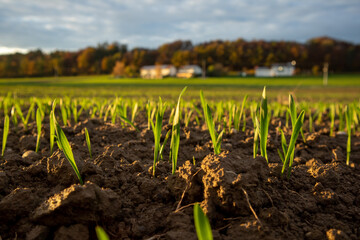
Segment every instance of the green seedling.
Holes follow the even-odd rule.
[[[89,114],[90,112],[90,118],[95,118],[97,111],[97,107],[95,106],[90,110]]]
[[[154,137],[154,152],[153,171],[153,176],[155,176],[155,172],[156,164],[159,159],[160,151],[161,146],[160,145],[161,136],[162,124],[165,108],[160,97],[159,96],[159,101],[158,106],[156,110],[155,117],[155,125],[151,120],[151,125]]]
[[[309,118],[309,131],[310,133],[313,132],[313,119],[311,110],[310,108],[308,112]]]
[[[33,113],[33,109],[35,105],[35,104],[33,101],[30,106],[27,114],[25,118],[21,110],[21,108],[18,102],[17,104],[16,102],[15,107],[17,112],[21,119],[24,126],[25,131],[26,131],[28,126],[28,122],[30,118],[32,111]]]
[[[17,130],[18,123],[17,114],[15,107],[13,106],[11,109],[11,116],[13,124],[16,130]]]
[[[178,154],[180,142],[180,106],[181,98],[185,91],[186,91],[187,87],[184,87],[179,96],[173,120],[170,147],[170,156],[169,154],[172,164],[172,174],[175,174],[176,169],[177,165]]]
[[[56,100],[56,98],[53,102],[52,106],[52,110],[51,110],[49,119],[50,123],[50,152],[52,155],[53,151],[54,141],[55,136],[55,132],[56,124],[55,126],[56,121],[55,116]]]
[[[112,124],[115,124],[116,120],[117,112],[118,107],[117,109],[117,101],[115,101],[111,109],[111,120]]]
[[[255,159],[257,155],[259,144],[259,134],[260,136],[259,123],[257,118],[255,115],[255,120],[254,135],[253,152],[253,158]]]
[[[39,107],[36,112],[36,118],[37,132],[37,136],[36,147],[35,152],[38,152],[39,150],[40,144],[41,132],[41,128],[42,122],[41,111]]]
[[[351,107],[350,106],[346,106],[345,110],[345,114],[347,130],[348,139],[347,140],[347,153],[346,164],[349,165],[350,161],[351,143],[351,132],[353,117],[353,112]]]
[[[171,130],[168,130],[168,131],[165,136],[164,140],[159,152],[159,156],[162,161],[163,159],[163,152],[167,142],[170,136],[171,132]]]
[[[296,141],[300,132],[301,128],[303,124],[305,113],[305,111],[303,110],[295,122],[294,127],[293,127],[290,141],[286,151],[284,151],[284,156],[283,165],[281,173],[283,175],[285,171],[286,167],[288,167],[288,178],[290,175],[293,162]],[[281,137],[284,138],[286,137]]]
[[[136,102],[133,107],[132,109],[131,122],[134,123],[136,115],[137,115],[138,109],[138,103]]]
[[[193,113],[193,110],[188,111],[185,115],[184,119],[185,125],[185,127],[188,127],[189,123],[190,123],[191,117]]]
[[[195,116],[195,121],[198,127],[199,125],[200,127],[200,121],[198,117],[199,116]]]
[[[123,116],[119,115],[120,119],[124,122],[128,124],[133,127],[136,131],[140,131],[134,124],[134,123],[130,121],[130,120]]]
[[[7,114],[4,119],[3,135],[2,144],[2,154],[1,156],[3,157],[5,152],[6,142],[7,144],[7,139],[9,131],[9,118]]]
[[[148,130],[150,130],[151,126],[152,119],[151,116],[152,108],[150,103],[149,101],[146,105],[147,121],[148,126]]]
[[[289,112],[291,119],[292,128],[294,128],[295,122],[297,118],[297,114],[295,102],[292,95],[290,93],[289,98]],[[301,127],[300,132],[304,143],[306,143],[306,140],[302,129]]]
[[[289,111],[286,111],[285,118],[285,127],[288,128],[289,128],[289,114],[290,116]]]
[[[215,123],[212,116],[211,110],[204,97],[202,90],[201,89],[200,94],[201,103],[203,107],[203,111],[206,123],[207,126],[211,137],[214,150],[214,154],[218,155],[221,151],[221,146],[222,138],[224,131],[223,129],[219,134],[218,134],[215,128]]]
[[[338,109],[339,123],[339,131],[344,131],[345,126],[344,121],[344,117],[343,106],[344,105],[340,104],[339,103],[338,107],[337,111]]]
[[[72,103],[72,112],[75,124],[76,123],[77,123],[80,116],[83,110],[83,107],[81,107],[78,111],[78,106],[76,100],[73,105]]]
[[[39,99],[36,99],[35,101],[38,107],[39,108],[36,108],[40,110],[41,120],[43,120],[45,116],[44,107],[42,103]]]
[[[91,144],[90,139],[90,138],[87,128],[85,128],[85,138],[86,142],[89,152],[90,158],[92,158]]]
[[[235,104],[231,105],[233,104],[229,103],[229,108],[228,121],[227,125],[228,129],[229,134],[230,133],[232,129],[233,121],[236,109],[236,108]]]
[[[80,174],[75,161],[71,147],[63,131],[58,123],[56,123],[56,130],[57,142],[60,147],[64,153],[66,157],[76,174],[79,180],[81,185],[83,185],[83,181]]]
[[[107,234],[102,227],[98,226],[96,226],[95,229],[98,240],[110,240],[110,239]]]
[[[67,126],[65,125],[68,124],[68,115],[66,107],[64,104],[62,99],[60,99],[60,108],[63,124],[63,126]]]
[[[109,106],[107,107],[105,112],[103,121],[106,122],[111,111],[112,107],[111,105],[107,105]]]
[[[264,87],[263,91],[261,104],[260,111],[260,124],[259,128],[260,146],[261,156],[263,156],[266,160],[268,163],[268,158],[266,149],[267,145],[268,131],[270,118],[271,116],[268,110],[266,92],[266,87]]]
[[[335,115],[335,105],[333,104],[331,105],[330,106],[330,121],[331,119],[330,128],[330,136],[333,136],[334,135],[334,131]]]
[[[198,203],[196,203],[193,208],[194,220],[195,227],[198,239],[201,240],[212,240],[213,238],[211,227],[208,219],[207,216],[206,216]]]
[[[242,131],[245,132],[246,128],[246,113],[244,110],[243,115],[243,126]]]
[[[277,150],[280,158],[283,164],[284,164],[286,153],[287,155],[287,150],[288,148],[287,143],[283,130],[280,129],[281,135],[281,143],[282,151],[284,152],[281,152],[278,148]]]
[[[169,118],[169,123],[167,124],[171,125],[174,120],[175,109],[173,108],[171,111]]]
[[[239,130],[240,126],[240,123],[243,116],[243,130],[241,131],[245,131],[245,129],[244,124],[246,127],[246,115],[244,111],[244,109],[248,96],[249,95],[245,95],[242,102],[241,109],[239,114],[240,115],[236,117],[236,120],[238,120],[238,122],[233,124],[235,124],[235,129],[238,130]]]
[[[251,104],[253,105],[250,105],[250,111],[251,117],[253,124],[254,137],[253,148],[253,155],[254,159],[256,158],[258,150],[259,142],[259,123],[258,119],[257,114],[259,108],[259,104],[255,105]]]

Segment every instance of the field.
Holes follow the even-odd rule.
[[[82,97],[114,97],[115,95],[123,97],[131,97],[147,99],[151,98],[156,99],[160,96],[165,99],[171,99],[175,100],[178,94],[184,86],[188,86],[188,90],[185,99],[197,98],[200,89],[207,92],[207,95],[213,99],[224,100],[241,100],[244,95],[248,94],[251,99],[256,99],[263,86],[267,86],[269,90],[274,89],[274,91],[269,91],[269,98],[275,98],[284,97],[286,100],[288,92],[292,92],[297,98],[308,101],[352,100],[359,98],[360,86],[360,74],[349,74],[347,75],[330,75],[327,87],[322,86],[322,77],[302,77],[280,78],[256,78],[252,77],[240,78],[174,79],[169,78],[158,80],[136,79],[115,79],[110,76],[91,76],[75,77],[43,78],[17,79],[0,79],[0,96],[5,95],[9,92],[16,92],[19,97],[23,96],[27,97],[36,96],[62,97],[64,95]]]
[[[30,79],[0,79],[0,144],[2,151],[0,162],[0,239],[97,239],[95,227],[100,225],[111,239],[197,239],[199,228],[206,228],[206,221],[195,227],[194,206],[197,202],[209,220],[213,239],[360,239],[360,233],[360,84],[358,75],[330,76],[329,86],[323,88],[321,78],[292,78],[270,79],[240,78],[175,80],[112,79],[108,76]],[[184,86],[189,86],[183,94],[179,95]]]

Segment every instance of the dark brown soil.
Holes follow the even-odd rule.
[[[122,126],[120,122],[115,125],[96,119],[81,118],[78,124],[63,129],[71,144],[78,167],[85,183],[81,186],[64,154],[57,149],[50,156],[49,147],[49,124],[45,121],[41,143],[41,153],[26,152],[35,149],[36,128],[33,122],[26,133],[20,126],[17,132],[12,127],[8,140],[5,156],[0,162],[0,239],[96,239],[94,229],[96,225],[102,226],[112,239],[196,239],[193,217],[193,203],[200,202],[211,223],[214,239],[360,239],[360,134],[356,133],[352,138],[351,166],[346,166],[346,135],[329,136],[327,124],[316,126],[316,132],[311,134],[305,133],[307,140],[305,145],[299,137],[296,149],[294,166],[289,179],[280,177],[281,163],[277,151],[280,146],[280,139],[275,130],[279,120],[273,120],[268,145],[269,165],[263,157],[253,158],[253,138],[251,129],[225,134],[222,145],[223,152],[219,156],[213,155],[209,133],[205,128],[192,125],[188,128],[183,127],[180,144],[178,169],[175,175],[171,175],[171,165],[168,161],[168,146],[165,151],[163,160],[156,165],[156,177],[151,176],[153,159],[153,133],[148,128],[143,111],[135,121],[141,132]],[[89,157],[84,134],[85,126],[89,131],[92,143],[93,159]],[[163,136],[171,126],[164,125]],[[249,118],[247,126],[253,125]]]

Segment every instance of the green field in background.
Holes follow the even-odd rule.
[[[226,78],[202,78],[186,79],[168,78],[157,80],[134,78],[114,78],[108,75],[94,76],[62,77],[26,78],[0,79],[0,95],[5,95],[9,92],[15,93],[19,97],[43,96],[56,97],[67,96],[90,97],[112,97],[114,96],[144,98],[156,98],[161,95],[164,98],[176,98],[183,87],[188,85],[188,89],[185,98],[197,98],[201,88],[207,96],[216,99],[232,99],[239,100],[247,93],[251,99],[260,96],[263,86],[267,86],[269,98],[286,99],[289,92],[295,94],[298,98],[303,100],[324,101],[341,100],[346,101],[359,100],[360,96],[360,74],[348,74],[346,75],[329,75],[328,87],[322,85],[322,77],[295,77],[273,78],[257,78],[253,77],[237,78],[230,77]]]

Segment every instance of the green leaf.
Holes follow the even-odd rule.
[[[54,141],[56,125],[55,123],[56,123],[55,115],[56,103],[57,100],[55,99],[52,104],[52,109],[50,113],[49,119],[50,129],[50,152],[52,155],[53,151]]]
[[[292,161],[290,163],[289,162],[291,156],[294,156],[294,153],[296,141],[300,132],[300,130],[303,124],[305,113],[304,109],[300,114],[295,123],[295,126],[292,132],[292,133],[289,145],[288,144],[288,149],[285,157],[283,167],[281,172],[284,173],[286,168],[288,164],[289,163],[289,174],[291,173]]]
[[[348,139],[347,140],[347,156],[346,163],[348,166],[350,162],[351,144],[351,131],[352,127],[353,113],[351,106],[347,105],[345,109],[345,115],[347,130]]]
[[[212,113],[210,108],[205,99],[202,91],[200,91],[200,97],[203,109],[205,121],[211,138],[214,150],[214,154],[218,155],[221,151],[221,143],[224,129],[218,136],[218,134],[215,127],[215,122],[212,116]],[[222,114],[218,109],[217,113],[221,115]]]
[[[185,91],[186,91],[187,87],[184,87],[179,96],[176,108],[172,126],[172,133],[170,147],[171,148],[170,152],[172,164],[172,174],[175,174],[176,169],[177,165],[178,153],[180,141],[180,106],[181,98]]]
[[[277,150],[278,154],[283,164],[284,162],[284,156],[282,152],[281,154],[281,152],[278,148]]]
[[[168,131],[165,136],[164,141],[159,151],[158,161],[160,157],[162,159],[163,157],[162,156],[164,148],[170,136],[171,132],[171,130],[168,130]]]
[[[98,240],[110,240],[110,239],[106,233],[103,229],[102,227],[98,226],[96,226],[95,229]]]
[[[41,111],[39,107],[36,112],[36,117],[37,133],[37,137],[36,148],[35,152],[38,152],[40,145],[41,129],[42,122]]]
[[[120,119],[125,122],[131,126],[137,131],[139,132],[140,130],[128,119],[124,116],[119,115]]]
[[[281,133],[281,144],[284,155],[286,155],[288,146],[287,145],[286,139],[284,134],[283,130],[280,129]]]
[[[83,182],[80,174],[75,161],[72,150],[68,141],[63,131],[58,123],[56,123],[56,129],[57,137],[57,141],[64,153],[67,159],[71,165],[77,176],[79,180],[81,185],[83,185]]]
[[[2,142],[2,158],[4,155],[5,149],[7,141],[7,139],[9,131],[9,118],[7,114],[4,119],[3,137]]]
[[[90,139],[90,138],[87,128],[85,128],[85,136],[86,142],[89,152],[90,158],[92,158],[91,144]]]
[[[153,171],[153,176],[155,176],[155,172],[156,164],[159,158],[160,154],[161,147],[160,146],[161,134],[163,117],[165,109],[163,106],[163,104],[161,99],[159,96],[159,101],[157,109],[155,109],[155,125],[152,120],[151,118],[150,121],[154,137],[154,152]]]
[[[244,108],[248,97],[248,95],[246,94],[243,99],[240,112],[239,119],[239,124],[241,121],[241,119],[244,112]],[[246,122],[242,123],[246,125]]]
[[[296,108],[294,100],[292,95],[290,93],[289,96],[289,111],[291,119],[292,127],[294,128],[295,123],[296,119]]]
[[[268,133],[268,129],[270,117],[268,111],[267,101],[266,94],[266,87],[264,87],[261,104],[260,113],[260,125],[259,129],[260,135],[260,146],[261,154],[266,160],[268,162],[267,152],[266,150]]]
[[[208,219],[201,208],[197,202],[194,206],[194,219],[195,227],[198,239],[201,240],[212,240],[213,238],[211,227]]]

